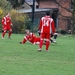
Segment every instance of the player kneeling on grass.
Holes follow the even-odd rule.
[[[34,33],[30,32],[27,28],[25,31],[26,35],[25,34],[24,39],[19,43],[22,44],[26,43],[26,41],[29,41],[30,43],[36,45],[34,44],[39,44],[40,40],[40,38],[35,36]]]

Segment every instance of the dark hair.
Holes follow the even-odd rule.
[[[46,11],[46,15],[50,15],[50,11]]]

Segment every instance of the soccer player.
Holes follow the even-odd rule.
[[[29,41],[30,43],[36,45],[34,44],[39,44],[40,40],[40,38],[35,36],[34,34],[27,29],[25,30],[26,34],[27,35],[25,35],[23,40],[21,40],[23,41],[19,43],[22,44],[26,43],[26,41]]]
[[[51,12],[47,11],[45,16],[41,18],[38,30],[39,30],[41,34],[40,35],[40,42],[38,51],[41,51],[44,39],[46,39],[46,50],[48,53],[49,49],[48,51],[50,43],[51,33],[54,34],[55,33],[55,29],[54,20],[50,17],[50,13]]]
[[[8,32],[9,30],[8,37],[9,39],[12,33],[12,29],[11,26],[13,26],[10,15],[10,13],[9,13],[4,17],[2,19],[2,38],[3,40],[7,30]]]

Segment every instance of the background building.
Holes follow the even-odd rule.
[[[64,1],[60,0],[35,0],[35,11],[34,18],[37,19],[35,22],[38,21],[37,24],[39,21],[38,20],[43,16],[44,16],[46,11],[50,11],[50,14],[53,19],[54,19],[55,23],[55,27],[58,29],[64,30],[67,31],[71,29],[71,23],[70,18],[72,15],[70,14],[73,14],[69,11],[71,11],[71,4],[70,0],[62,0]],[[24,5],[23,3],[21,10],[20,8],[19,12],[24,13],[28,13],[31,18],[32,16],[32,10],[33,0],[25,0]],[[56,1],[58,2],[55,2]]]

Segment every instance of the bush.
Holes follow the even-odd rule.
[[[4,15],[2,8],[0,6],[0,33],[2,30],[2,26],[1,22],[2,18]]]
[[[31,19],[27,16],[25,20],[25,28],[31,30],[32,28],[32,24]]]
[[[10,3],[6,0],[0,0],[0,7],[4,8],[6,10],[10,10],[12,7]]]
[[[0,18],[2,18],[4,14],[2,8],[0,6]]]
[[[57,33],[61,33],[61,29],[57,29],[56,31]]]
[[[61,34],[65,35],[67,32],[65,30],[61,30]]]
[[[24,30],[27,29],[31,30],[31,25],[32,27],[31,23],[32,25],[31,20],[31,18],[30,20],[27,14],[24,14],[17,12],[17,10],[12,9],[10,12],[9,11],[10,10],[2,10],[2,8],[0,8],[0,30],[1,30],[2,27],[1,26],[2,26],[1,21],[4,16],[5,15],[9,12],[10,13],[10,14],[12,21],[13,25],[12,30],[13,28],[13,33],[24,33]],[[3,12],[4,12],[4,13],[3,14]],[[2,31],[0,31],[0,32],[1,32]]]
[[[24,33],[24,31],[26,28],[26,24],[29,18],[28,17],[26,14],[22,14],[13,9],[13,10],[10,11],[11,16],[13,24],[13,33]]]

